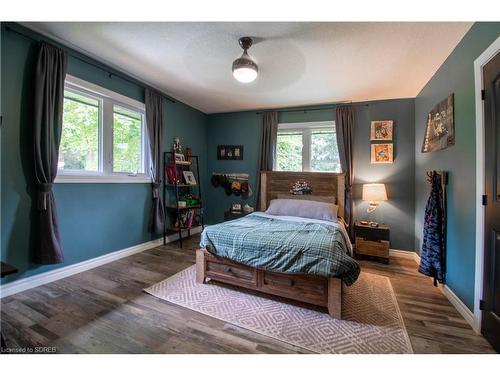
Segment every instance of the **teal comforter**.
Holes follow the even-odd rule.
[[[274,217],[262,216],[258,214],[253,214],[239,219],[215,225],[207,226],[201,236],[201,247],[205,247],[212,254],[254,267],[282,273],[309,274],[327,277],[340,277],[346,285],[350,285],[356,281],[360,272],[359,264],[349,255],[350,247],[339,224],[334,223],[330,224],[318,222],[294,221]]]

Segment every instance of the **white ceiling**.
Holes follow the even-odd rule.
[[[408,23],[333,22],[329,23],[217,23],[211,22],[189,23],[127,23],[43,22],[24,25],[65,42],[144,81],[178,99],[206,113],[224,112],[338,102],[415,97],[469,29],[472,23],[434,23],[430,22]],[[240,36],[252,36],[255,43],[248,52],[259,64],[259,77],[248,85],[237,82],[231,75],[231,62],[243,53],[237,41]]]

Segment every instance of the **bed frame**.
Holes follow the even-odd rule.
[[[269,271],[252,267],[224,258],[210,254],[205,248],[196,250],[196,282],[205,283],[211,280],[233,285],[310,304],[327,308],[330,316],[337,319],[341,319],[342,281],[338,278],[331,278],[302,274],[289,274]],[[339,211],[339,216],[343,216],[344,188],[344,175],[332,173],[298,172],[273,172],[261,172],[261,182],[260,209],[265,210],[269,204],[270,200],[276,198],[278,194],[288,193],[291,185],[298,180],[307,180],[313,191],[313,195],[328,196],[335,196]]]

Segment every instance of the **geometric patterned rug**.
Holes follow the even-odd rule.
[[[342,320],[335,319],[319,308],[304,307],[285,299],[258,294],[238,288],[215,283],[197,284],[195,280],[195,267],[194,265],[144,290],[148,293],[169,302],[188,308],[229,323],[291,344],[316,353],[377,354],[401,353],[406,354],[412,353],[412,348],[390,281],[387,277],[362,272],[357,281],[350,287],[343,286],[342,313]]]

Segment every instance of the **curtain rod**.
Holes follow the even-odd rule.
[[[79,56],[73,53],[67,48],[62,48],[72,57],[85,63],[95,67],[107,73],[108,73],[110,79],[114,76],[133,84],[138,85],[144,88],[148,87],[152,87],[143,83],[138,80],[133,79],[129,78],[124,75],[119,74],[112,72],[97,64],[91,62],[86,59]],[[20,31],[14,29],[9,26],[5,26],[5,29],[12,32],[34,41],[38,42],[41,41],[37,39]],[[152,88],[157,91],[166,99],[173,103],[177,102],[175,99],[155,88]],[[91,59],[90,57],[87,59]]]
[[[305,113],[315,111],[322,111],[331,110],[341,105],[365,106],[369,106],[369,104],[367,103],[360,103],[344,102],[340,102],[338,103],[329,105],[325,107],[320,108],[298,109],[278,109],[272,110],[274,109],[258,111],[257,110],[256,114],[262,114],[266,112],[275,111],[280,113],[301,112]]]

